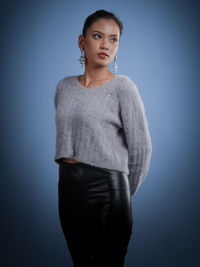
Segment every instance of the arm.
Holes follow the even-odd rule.
[[[152,150],[151,138],[150,137],[147,120],[145,114],[145,109],[141,98],[138,90],[135,84],[127,76],[123,83],[122,87],[120,91],[120,111],[126,140],[128,149],[129,161],[128,160],[129,175],[128,175],[130,183],[131,195],[133,195],[138,189],[148,172]]]

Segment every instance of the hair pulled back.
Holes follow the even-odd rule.
[[[118,24],[120,31],[120,36],[122,35],[123,31],[123,25],[119,18],[113,13],[109,12],[105,10],[97,10],[97,11],[88,16],[85,21],[84,24],[82,32],[82,34],[84,37],[85,39],[87,32],[88,28],[96,21],[101,18],[107,19],[111,19],[116,20],[114,21]]]

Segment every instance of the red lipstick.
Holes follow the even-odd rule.
[[[108,57],[108,54],[101,52],[103,53],[98,53],[99,57],[104,58]]]

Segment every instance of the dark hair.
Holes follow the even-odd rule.
[[[113,13],[109,12],[105,10],[97,10],[97,11],[87,17],[84,23],[82,34],[85,38],[86,37],[87,31],[90,26],[96,21],[101,18],[109,19],[113,19],[118,24],[120,31],[120,36],[122,35],[123,31],[123,25],[122,23],[117,16]]]

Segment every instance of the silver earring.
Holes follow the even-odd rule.
[[[85,62],[84,49],[82,48],[80,49],[81,53],[80,58],[78,59],[80,63],[81,67],[84,67],[82,66],[86,63]]]
[[[115,76],[117,73],[118,68],[117,61],[117,54],[114,58],[114,63],[113,68]]]

